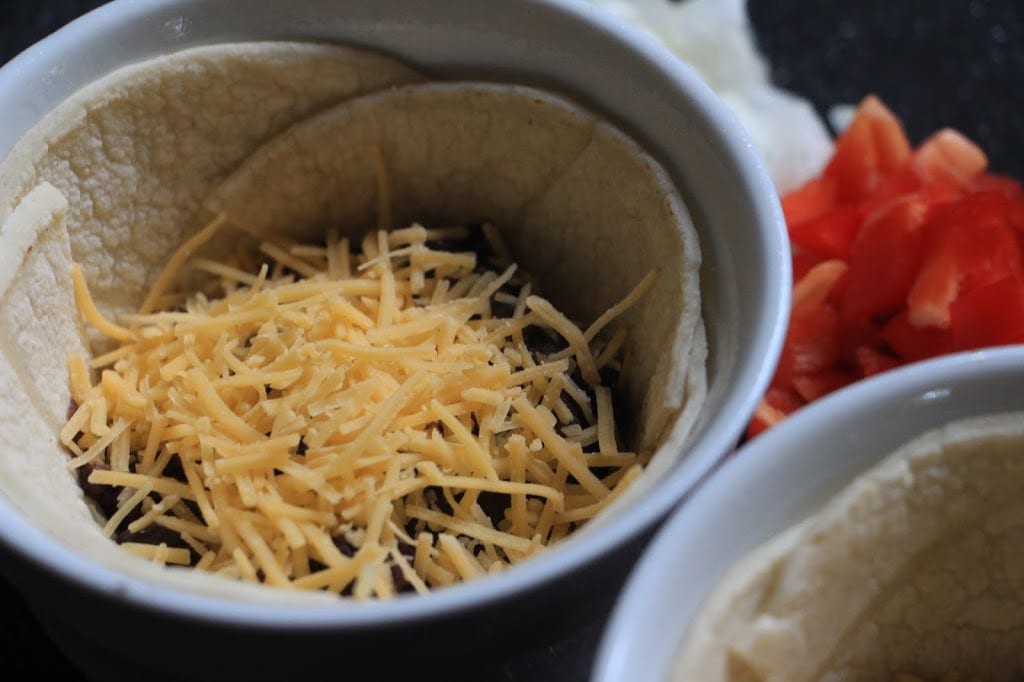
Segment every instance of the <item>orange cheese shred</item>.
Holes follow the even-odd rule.
[[[278,588],[328,590],[358,599],[389,599],[404,591],[421,592],[498,573],[560,539],[594,516],[637,477],[643,458],[619,447],[611,386],[602,384],[601,375],[617,368],[626,333],[614,321],[652,287],[654,273],[642,279],[625,298],[586,328],[568,320],[512,262],[496,228],[487,225],[480,240],[494,256],[484,264],[472,248],[445,250],[438,242],[473,244],[468,228],[427,229],[420,225],[367,234],[358,253],[334,231],[321,246],[265,242],[254,251],[252,267],[195,255],[228,221],[220,215],[177,249],[136,312],[111,323],[95,306],[80,268],[73,271],[76,301],[85,321],[120,345],[99,356],[68,358],[69,381],[77,407],[60,436],[82,481],[117,489],[118,507],[106,510],[105,532],[130,550],[160,564],[177,564]],[[181,270],[190,266],[219,282],[224,295],[169,296]],[[387,226],[388,181],[380,172],[381,224]],[[157,310],[157,301],[186,301],[174,309]],[[147,545],[147,533],[162,541]]]

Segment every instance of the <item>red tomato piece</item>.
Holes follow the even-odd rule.
[[[987,157],[974,143],[953,130],[940,130],[912,151],[899,120],[875,97],[866,97],[859,106],[849,126],[836,141],[834,153],[823,174],[782,199],[792,250],[794,285],[789,327],[776,373],[749,426],[748,437],[771,427],[801,406],[854,381],[908,363],[960,350],[1009,343],[1024,343],[1024,189],[1018,180],[986,172]]]
[[[925,228],[926,237],[922,267],[907,297],[910,321],[917,326],[948,328],[950,324],[950,305],[960,294],[1009,276],[1024,278],[1024,266],[1016,235],[1008,223],[1009,201],[1004,193],[996,191],[970,194],[942,208]]]
[[[793,390],[784,388],[774,387],[770,387],[765,395],[765,400],[769,405],[787,415],[792,413],[806,404]]]
[[[1012,343],[1024,342],[1024,284],[1020,278],[1011,276],[994,281],[967,292],[950,305],[952,341],[955,350],[965,350]]]
[[[1008,210],[1008,217],[1012,226],[1019,230],[1024,230],[1024,198],[1017,198],[1012,202],[1010,207]]]
[[[890,315],[902,307],[920,266],[923,244],[922,226],[926,211],[926,204],[915,195],[897,200],[868,218],[853,245],[845,294],[841,311],[844,321],[849,321]]]
[[[810,374],[827,369],[837,362],[839,356],[838,315],[834,309],[826,305],[809,305],[792,310],[783,349],[773,384],[779,386],[788,386],[795,376]]]
[[[762,401],[756,408],[746,430],[744,440],[749,441],[783,420],[786,416],[776,413]]]
[[[1002,194],[1009,200],[1013,200],[1021,196],[1024,191],[1017,180],[1009,177],[992,173],[982,173],[971,181],[968,189],[972,192],[998,192]]]
[[[770,387],[756,408],[745,435],[748,440],[752,438],[784,420],[787,416],[806,404],[792,390],[774,387]]]
[[[838,200],[843,201],[858,201],[870,195],[880,184],[885,177],[904,165],[912,152],[901,123],[889,109],[875,96],[868,96],[860,103],[850,124],[837,140],[833,157],[823,173],[837,182]]]
[[[1019,249],[1024,253],[1024,196],[1015,196],[1008,199],[1007,216],[1007,221],[1009,225],[1014,231],[1017,237]]]
[[[848,260],[855,240],[863,222],[863,211],[858,205],[842,205],[828,210],[818,217],[790,226],[789,231],[790,238],[793,243],[822,259],[838,258]]]
[[[914,153],[911,162],[912,167],[922,180],[928,183],[937,182],[944,182],[966,187],[987,168],[987,157],[979,147],[957,131],[948,128],[936,132],[922,143]]]
[[[839,369],[830,369],[811,374],[795,377],[792,382],[794,389],[807,403],[815,400],[852,383],[858,378],[853,372]]]
[[[786,194],[781,200],[781,205],[788,226],[798,225],[804,222],[818,217],[830,209],[835,205],[837,194],[837,184],[832,178],[820,177],[809,181],[802,186]]]
[[[792,245],[792,252],[791,256],[793,273],[793,281],[797,282],[805,276],[808,271],[816,265],[821,262],[821,259],[796,245]]]
[[[874,347],[866,346],[860,346],[855,349],[857,365],[862,375],[866,377],[875,375],[901,365],[900,359],[884,353]]]
[[[888,176],[905,165],[912,156],[912,149],[908,138],[900,120],[877,97],[871,96],[865,100],[864,107],[872,114],[871,125],[873,140],[876,150],[879,171],[884,175]]]
[[[906,299],[909,319],[916,327],[945,329],[949,328],[949,305],[957,296],[959,289],[959,272],[955,253],[943,243],[942,238],[955,229],[940,229],[935,231],[939,236],[932,240],[936,246],[928,251]]]
[[[968,195],[958,204],[965,214],[965,222],[959,231],[957,259],[961,274],[961,291],[967,292],[1008,276],[1024,278],[1024,263],[1017,245],[1016,236],[1008,220],[1009,201],[999,191]]]
[[[870,194],[878,183],[877,167],[878,163],[877,156],[872,140],[871,125],[862,103],[849,125],[837,139],[833,156],[825,168],[824,176],[836,182],[837,198],[844,202],[857,201]]]
[[[908,163],[901,168],[897,169],[888,176],[883,184],[877,187],[875,191],[858,203],[863,215],[870,215],[894,201],[907,195],[928,190],[930,186],[924,184]]]
[[[883,328],[882,337],[891,349],[905,362],[912,362],[949,353],[953,350],[952,340],[950,330],[927,327],[923,328],[915,326],[910,322],[907,312],[903,311],[891,319]]]
[[[792,295],[792,309],[797,310],[813,306],[819,306],[833,298],[833,290],[845,281],[848,265],[838,258],[818,263],[808,270],[794,285]]]
[[[881,324],[864,318],[853,319],[849,320],[841,318],[840,333],[840,361],[848,365],[855,366],[859,364],[858,355],[858,350],[862,348],[871,348],[881,353],[885,344],[881,334]]]

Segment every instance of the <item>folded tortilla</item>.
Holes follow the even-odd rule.
[[[916,438],[851,483],[816,514],[745,557],[724,577],[690,628],[675,666],[675,680],[789,680],[1017,680],[1024,676],[1024,504],[1024,412],[961,420]]]
[[[135,310],[170,253],[218,211],[234,226],[257,236],[319,241],[328,227],[355,236],[377,225],[377,174],[369,149],[379,149],[387,169],[393,228],[413,221],[441,225],[492,221],[501,229],[516,258],[554,303],[576,319],[588,324],[625,295],[653,268],[660,274],[654,287],[626,314],[625,399],[634,427],[629,447],[660,451],[659,463],[674,461],[704,397],[706,344],[700,310],[698,240],[687,210],[666,172],[622,132],[569,101],[526,87],[476,83],[426,83],[413,70],[383,57],[338,47],[262,42],[194,49],[130,67],[84,89],[33,129],[0,166],[0,247],[36,294],[59,303],[48,318],[20,328],[26,293],[11,289],[0,316],[0,377],[6,388],[0,420],[0,454],[23,464],[0,469],[0,489],[33,523],[100,562],[151,581],[250,599],[319,599],[313,595],[268,597],[269,591],[196,571],[158,567],[120,550],[101,534],[67,468],[68,455],[55,439],[69,404],[66,356],[87,346],[73,301],[70,272],[73,260],[81,265],[100,310],[109,315]],[[12,250],[28,232],[52,236],[44,265]],[[52,489],[21,471],[36,468],[62,480]],[[33,418],[15,423],[14,414],[30,404]],[[36,354],[31,348],[57,339],[50,353]],[[643,478],[629,493],[637,497],[653,481]],[[233,248],[237,239],[215,244],[215,248]]]

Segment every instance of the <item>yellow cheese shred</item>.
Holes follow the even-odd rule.
[[[77,307],[86,321],[106,336],[121,341],[134,341],[134,335],[131,331],[107,320],[97,308],[88,289],[87,283],[79,265],[74,263],[72,269],[73,288]]]
[[[106,513],[104,532],[129,550],[160,564],[177,564],[285,589],[329,590],[358,599],[386,599],[497,573],[564,537],[601,511],[635,479],[646,456],[620,449],[611,386],[601,384],[606,369],[617,369],[626,331],[614,322],[653,286],[653,272],[588,327],[578,326],[541,295],[512,261],[497,229],[487,224],[475,243],[468,228],[427,229],[420,225],[367,234],[356,253],[333,231],[322,246],[264,242],[254,253],[254,263],[195,255],[228,221],[221,215],[180,247],[157,278],[138,312],[113,322],[99,313],[80,268],[73,269],[75,297],[83,320],[121,345],[95,358],[69,357],[67,370],[76,408],[60,436],[72,455],[69,465],[93,496],[106,485],[118,503]],[[218,279],[223,295],[170,295],[179,271],[189,266]],[[389,184],[381,174],[379,223],[388,226]],[[481,263],[472,243],[485,244],[493,262]],[[157,301],[186,301],[173,309],[157,310]],[[468,245],[462,250],[441,249],[441,242]]]
[[[171,257],[151,287],[140,307],[140,312],[144,314],[152,311],[157,301],[164,292],[172,283],[178,273],[192,254],[213,237],[226,221],[226,216],[220,214],[201,230],[184,242]],[[104,329],[98,328],[102,332],[107,333]]]

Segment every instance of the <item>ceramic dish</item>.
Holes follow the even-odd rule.
[[[669,680],[683,639],[724,574],[750,552],[816,512],[834,494],[860,474],[915,437],[957,420],[1023,409],[1024,399],[1020,387],[1024,374],[1024,348],[1009,347],[943,357],[890,371],[821,399],[737,451],[661,528],[629,579],[604,633],[593,679],[602,682],[625,679]]]
[[[570,538],[540,557],[502,575],[391,603],[312,609],[241,602],[155,586],[95,564],[63,546],[0,499],[0,537],[6,554],[4,568],[57,642],[94,679],[147,678],[278,679],[285,675],[334,675],[352,666],[362,673],[391,677],[406,669],[431,677],[476,677],[490,661],[506,660],[514,651],[562,637],[604,612],[621,579],[654,525],[732,448],[769,377],[781,343],[789,293],[788,251],[779,207],[770,182],[732,116],[692,72],[648,38],[584,6],[568,2],[517,1],[424,3],[396,0],[372,3],[303,0],[295,3],[179,1],[112,2],[43,40],[0,70],[0,154],[4,154],[46,113],[90,82],[119,67],[165,53],[213,43],[278,39],[339,42],[384,51],[435,77],[508,81],[546,88],[576,100],[618,124],[661,161],[680,190],[694,218],[702,248],[701,290],[709,343],[707,398],[682,456],[645,495],[606,520],[597,533]],[[187,657],[167,656],[167,641],[184,650],[231,663],[197,672]]]

